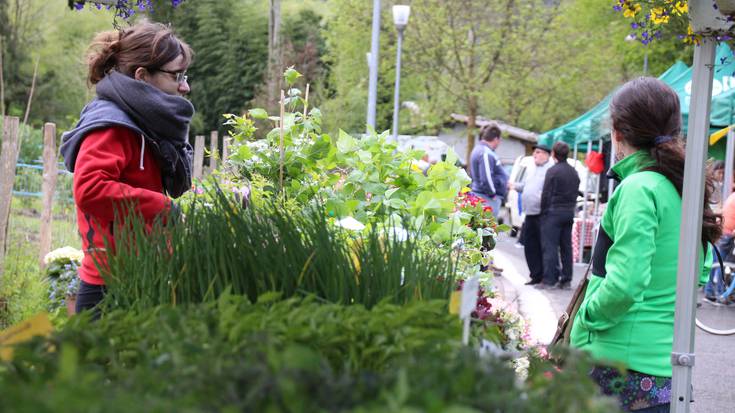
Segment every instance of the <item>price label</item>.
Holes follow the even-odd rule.
[[[0,333],[0,359],[7,361],[12,360],[13,350],[13,345],[29,340],[36,336],[49,336],[54,329],[49,319],[48,314],[44,312],[20,323],[10,327]]]
[[[461,302],[459,315],[460,319],[469,318],[472,312],[476,309],[479,286],[479,277],[473,277],[466,280],[463,285],[461,293]]]

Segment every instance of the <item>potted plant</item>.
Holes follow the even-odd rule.
[[[83,257],[82,251],[67,246],[52,251],[44,257],[45,271],[47,279],[49,283],[49,310],[54,311],[65,306],[68,315],[73,315],[75,311],[76,297],[79,286],[78,269],[81,264]]]
[[[690,3],[686,0],[652,0],[648,1],[632,0],[613,0],[613,9],[621,13],[624,18],[631,20],[630,26],[633,31],[630,35],[645,45],[660,38],[666,33],[675,34],[687,44],[699,44],[704,36],[711,37],[718,41],[732,41],[731,31],[735,14],[735,0],[702,0],[702,3]]]
[[[465,188],[458,196],[455,204],[458,211],[470,216],[468,226],[477,231],[482,240],[482,247],[486,250],[491,250],[495,248],[498,229],[493,213],[492,207],[485,205],[485,200],[469,192],[469,188]]]

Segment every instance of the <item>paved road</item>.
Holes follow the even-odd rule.
[[[693,371],[694,403],[691,411],[695,413],[722,413],[735,412],[735,336],[720,337],[711,335],[696,328],[695,343],[696,364]],[[515,246],[515,239],[502,234],[497,246],[498,256],[503,265],[512,267],[504,271],[499,284],[507,293],[510,300],[516,301],[520,310],[529,320],[533,334],[542,341],[547,341],[553,333],[555,321],[566,306],[572,295],[572,291],[555,290],[539,290],[521,285],[528,279],[528,270],[523,253],[523,249]],[[587,266],[579,264],[575,266],[572,286],[576,286]],[[553,322],[552,326],[545,325]]]

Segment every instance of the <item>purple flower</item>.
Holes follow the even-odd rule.
[[[636,29],[640,26],[636,23],[634,22],[632,24],[631,22],[631,27],[632,29]]]
[[[84,8],[85,4],[83,3],[75,3],[74,6],[76,10],[82,10]]]
[[[622,7],[619,5],[615,5],[614,7],[613,5],[613,10],[618,11],[618,12],[622,11]]]

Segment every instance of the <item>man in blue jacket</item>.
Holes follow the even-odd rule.
[[[479,136],[480,140],[471,153],[470,162],[470,174],[472,179],[471,188],[472,193],[480,197],[485,200],[485,204],[492,207],[493,215],[497,218],[501,205],[507,193],[508,176],[506,171],[502,167],[501,161],[495,151],[499,145],[501,132],[499,127],[495,122],[491,122],[482,128]]]

